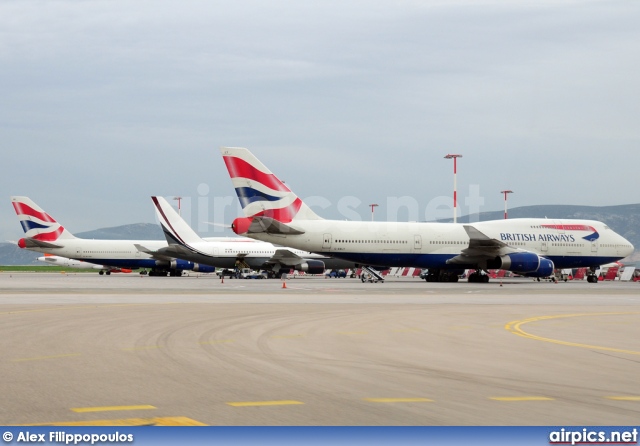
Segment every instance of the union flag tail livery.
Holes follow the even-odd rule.
[[[221,151],[232,182],[246,217],[262,217],[286,224],[296,220],[321,220],[313,211],[246,148],[238,148],[222,147]]]
[[[54,219],[29,198],[22,196],[13,196],[11,199],[12,204],[27,238],[43,242],[54,242],[59,239],[71,239],[76,238]]]

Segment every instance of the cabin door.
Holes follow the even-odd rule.
[[[422,250],[422,239],[421,235],[414,235],[414,252],[421,252]]]
[[[327,233],[326,232],[323,236],[323,240],[322,249],[325,250],[329,250],[331,247],[332,235]]]

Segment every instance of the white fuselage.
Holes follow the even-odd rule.
[[[77,260],[59,256],[49,255],[40,257],[39,256],[37,260],[53,266],[62,266],[70,268],[79,269],[109,269],[101,265],[89,262]]]
[[[56,240],[55,242],[60,248],[44,248],[34,247],[28,249],[39,252],[45,252],[72,259],[104,265],[128,268],[153,268],[157,266],[163,266],[163,261],[158,259],[151,254],[139,250],[136,245],[142,246],[150,251],[156,251],[168,246],[167,241],[153,240],[98,240],[74,238]],[[253,268],[260,268],[266,261],[272,257],[278,248],[271,243],[258,241],[246,238],[225,238],[207,238],[193,246],[206,255],[197,254],[180,256],[180,259],[220,268],[232,268],[236,266],[236,260],[241,259]],[[333,259],[329,257],[299,250],[286,248],[300,256],[309,259],[326,260],[328,268],[339,268],[348,267],[351,263]]]
[[[253,238],[338,257],[365,265],[418,267],[423,268],[453,268],[445,262],[458,255],[469,246],[470,238],[463,224],[442,223],[356,222],[329,220],[295,220],[289,225],[305,234],[291,235],[260,233],[247,234]],[[512,247],[529,251],[552,260],[557,268],[567,268],[599,265],[621,259],[631,254],[634,248],[627,240],[600,222],[588,220],[512,219],[481,222],[472,225],[490,238],[500,241]]]

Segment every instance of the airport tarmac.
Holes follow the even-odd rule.
[[[221,280],[206,274],[177,278],[114,274],[0,273],[1,394],[0,423],[6,425],[51,424],[358,425],[637,425],[640,411],[640,283],[535,282],[531,280],[508,279],[487,284],[432,284],[416,278],[390,278],[384,283],[362,283],[356,279],[295,278],[287,281],[285,290],[280,280]]]

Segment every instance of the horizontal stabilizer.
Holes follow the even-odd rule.
[[[48,248],[52,249],[61,248],[63,247],[61,245],[57,245],[53,243],[48,242],[39,240],[32,238],[25,238],[20,241],[24,241],[24,248]]]
[[[269,217],[253,217],[250,225],[248,229],[248,233],[265,233],[272,234],[295,235],[303,234],[305,232]]]
[[[193,251],[181,245],[169,245],[169,246],[161,248],[156,251],[156,255],[160,255],[169,257],[182,258],[187,258],[193,255]]]
[[[160,260],[172,260],[178,256],[172,251],[171,247],[175,247],[180,245],[170,245],[170,247],[166,247],[156,250],[152,250],[142,245],[138,244],[134,244],[135,248],[140,252],[150,255],[153,258]]]
[[[155,251],[153,251],[139,244],[134,244],[135,248],[139,251],[143,253],[150,254],[150,255],[155,253]]]

